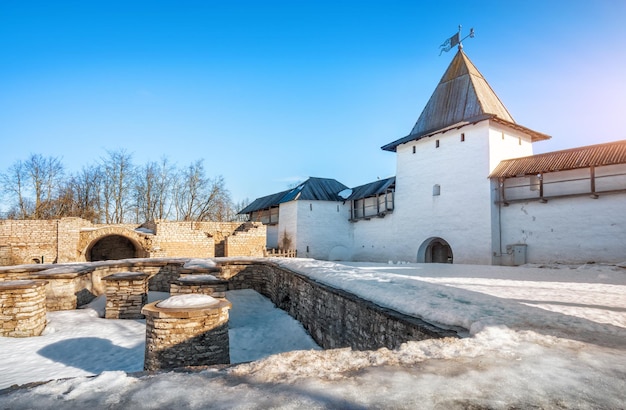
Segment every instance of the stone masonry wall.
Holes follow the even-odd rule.
[[[61,263],[77,261],[79,256],[79,251],[76,246],[79,242],[81,229],[93,225],[89,222],[81,218],[63,218],[58,221],[58,229],[60,234],[58,236],[58,254],[56,262]]]
[[[106,284],[106,298],[105,319],[140,319],[144,317],[140,311],[147,302],[148,292],[148,282],[149,275],[138,272],[121,272],[107,276],[102,279]]]
[[[224,245],[224,256],[249,256],[256,257],[263,256],[266,248],[266,232],[264,226],[251,223],[242,225],[242,229],[237,231],[232,235],[225,238]]]
[[[257,258],[248,260],[242,259],[216,259],[221,272],[214,275],[220,279],[227,280],[229,289],[253,289],[267,297],[278,307],[284,310],[300,322],[322,348],[349,347],[360,350],[374,349],[385,347],[392,349],[407,341],[456,336],[455,332],[438,328],[418,319],[379,306],[347,292],[319,283],[300,274],[282,268],[271,262]],[[119,271],[143,272],[152,276],[150,280],[150,290],[168,291],[171,283],[179,278],[183,270],[188,273],[191,268],[183,268],[186,259],[139,259],[132,260],[91,263],[87,271],[76,271],[72,275],[78,276],[66,290],[67,296],[55,298],[75,305],[67,308],[76,308],[77,296],[83,292],[92,296],[101,294],[103,289],[102,277],[106,272]],[[30,274],[26,268],[0,269],[0,281],[11,278],[26,279],[30,277],[59,283],[60,287],[67,287],[57,269],[68,269],[82,265],[67,265],[45,271],[36,271],[38,265],[30,265],[33,270]],[[50,284],[50,289],[59,288]]]
[[[155,302],[145,306],[142,312],[146,318],[146,339],[144,369],[149,370],[170,369],[188,366],[198,366],[230,363],[229,351],[228,312],[231,306],[230,302],[223,300],[214,305],[187,309],[183,308],[173,309],[159,307],[159,303]]]
[[[210,234],[198,228],[195,222],[177,222],[157,221],[156,226],[156,230],[152,246],[151,256],[156,257],[172,256],[179,257],[195,257],[206,258],[215,256],[214,241]]]
[[[57,245],[58,241],[57,228],[57,221],[33,220],[6,220],[0,222],[0,264],[5,266],[29,263],[41,263],[42,256],[45,262],[55,262],[57,259]]]
[[[223,278],[230,280],[230,289],[252,288],[270,299],[279,308],[284,310],[301,323],[319,345],[326,349],[331,348],[349,347],[359,350],[376,349],[382,347],[393,349],[407,341],[446,337],[456,337],[456,333],[438,328],[416,318],[401,314],[395,311],[381,307],[347,292],[324,285],[299,274],[268,263],[258,262],[252,263],[222,264]]]
[[[46,325],[46,310],[45,281],[18,280],[16,281],[6,281],[0,282],[0,336],[7,337],[23,337],[40,336]]]
[[[36,263],[60,263],[85,261],[88,257],[87,253],[101,241],[112,235],[121,236],[130,240],[136,248],[135,257],[170,257],[205,258],[219,256],[264,256],[266,231],[265,226],[259,223],[219,222],[189,222],[151,221],[141,225],[133,224],[94,224],[80,218],[63,218],[58,220],[0,220],[0,266],[5,266]],[[151,229],[152,233],[137,228]]]

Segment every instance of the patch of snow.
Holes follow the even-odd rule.
[[[135,231],[141,233],[154,235],[154,231],[151,229],[150,229],[143,227],[138,227],[140,228],[136,228]]]
[[[352,194],[353,190],[349,188],[348,188],[339,192],[337,195],[343,199],[347,199]]]
[[[199,274],[197,275],[190,275],[179,278],[180,281],[215,281],[219,280],[219,279],[212,275],[206,274]]]
[[[346,348],[321,351],[306,342],[279,354],[270,348],[298,332],[271,315],[265,316],[254,300],[262,298],[271,309],[286,315],[253,291],[226,293],[232,304],[230,330],[232,361],[256,360],[221,369],[214,368],[188,373],[128,374],[142,369],[145,332],[143,321],[100,319],[94,309],[48,313],[49,323],[42,336],[22,339],[0,338],[0,387],[54,378],[61,379],[35,387],[0,394],[0,408],[225,408],[450,408],[623,408],[626,400],[626,278],[624,267],[595,264],[582,268],[566,266],[538,266],[509,267],[433,264],[330,263],[304,259],[277,259],[273,261],[331,286],[343,289],[380,305],[421,317],[426,321],[467,328],[469,337],[406,342],[397,350],[355,351]],[[243,301],[251,304],[237,317]],[[255,349],[268,351],[255,355]]]
[[[11,280],[7,281],[0,281],[0,286],[4,286],[8,287],[15,286],[30,285],[35,283],[35,281],[31,280]]]
[[[206,268],[215,267],[216,263],[211,259],[191,259],[185,263],[183,267],[191,269],[192,268]]]
[[[129,271],[125,272],[119,272],[111,274],[110,276],[121,278],[119,277],[133,277],[137,276],[146,275],[142,272],[132,272]]]
[[[158,308],[174,309],[195,308],[203,308],[212,306],[218,304],[219,300],[208,295],[196,294],[186,294],[182,295],[172,296],[167,299],[156,304]]]

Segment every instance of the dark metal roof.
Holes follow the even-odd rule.
[[[311,200],[334,201],[342,201],[343,199],[337,195],[338,193],[348,188],[334,179],[320,178],[311,177],[293,189],[262,197],[257,199],[237,213],[240,214],[245,214],[264,209],[267,209],[285,202],[296,200]]]
[[[263,197],[256,199],[242,210],[237,213],[240,214],[245,214],[253,212],[258,210],[271,208],[272,206],[276,206],[282,202],[281,200],[290,190],[273,194]]]
[[[513,125],[517,126],[513,118],[482,75],[461,49],[459,50],[450,64],[409,135],[381,147],[385,151],[395,151],[398,145],[432,135],[449,127],[457,128],[487,119],[498,119],[510,126]],[[533,141],[551,138],[544,134],[537,133],[527,128],[519,126],[526,132],[530,131]]]
[[[345,200],[356,200],[373,196],[380,194],[385,193],[388,188],[395,184],[395,177],[392,177],[380,180],[352,188],[352,193]]]
[[[491,178],[503,178],[527,175],[534,175],[543,173],[585,168],[592,166],[601,166],[617,164],[626,164],[626,140],[587,146],[518,158],[501,161],[499,164],[489,176]]]

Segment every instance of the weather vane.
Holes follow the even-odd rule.
[[[461,39],[461,30],[462,26],[460,24],[458,27],[458,32],[446,40],[440,47],[440,56],[444,51],[447,52],[454,46],[458,45],[459,50],[463,49],[462,41],[468,38],[474,38],[475,33],[473,28],[470,28],[470,33],[465,37]]]

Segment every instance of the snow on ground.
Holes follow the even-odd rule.
[[[68,311],[48,312],[49,322],[41,337],[19,338],[0,338],[0,389],[14,385],[63,378],[98,374],[105,371],[139,372],[143,370],[145,339],[145,320],[127,320],[103,319],[105,311],[105,297],[101,296],[83,309]],[[298,349],[320,349],[301,325],[285,312],[277,308],[267,299],[252,290],[227,291],[227,298],[234,305],[229,312],[229,334],[232,363],[255,360],[277,353]],[[185,295],[170,297],[166,292],[150,292],[148,301],[164,300],[177,305],[191,303],[199,296],[204,302],[217,299],[204,295]]]
[[[278,351],[290,350],[292,334],[272,315],[267,316],[251,302],[238,319],[231,315],[231,340],[249,340],[248,346],[231,350],[233,362],[255,361],[225,368],[186,373],[132,374],[131,356],[143,362],[143,326],[141,321],[107,321],[96,318],[95,310],[50,313],[51,324],[44,337],[23,339],[0,338],[0,379],[4,384],[63,377],[73,377],[0,395],[0,408],[101,408],[369,408],[625,408],[626,399],[626,268],[601,265],[506,268],[493,266],[350,263],[342,265],[303,259],[274,259],[277,263],[380,304],[449,327],[466,329],[465,338],[410,342],[395,350],[354,352],[349,349],[312,350],[312,344],[284,353],[263,352],[254,357],[254,351],[285,342]],[[106,366],[97,363],[102,355],[109,355]],[[265,299],[252,291],[243,297]],[[240,320],[259,327],[254,329],[241,325]],[[100,374],[95,377],[75,377],[90,373]],[[36,338],[47,342],[34,345]],[[245,305],[232,299],[233,305]]]

